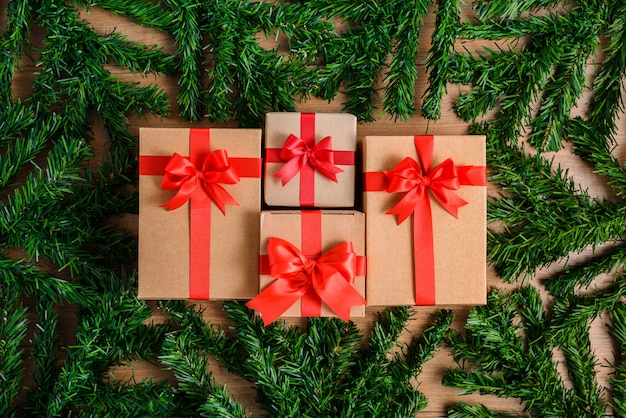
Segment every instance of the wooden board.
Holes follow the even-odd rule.
[[[447,407],[456,402],[481,403],[500,411],[509,413],[522,412],[524,408],[517,400],[475,395],[461,396],[460,390],[442,386],[441,381],[443,372],[455,364],[450,352],[444,348],[426,364],[416,383],[429,400],[428,407],[419,415],[426,417],[445,417]],[[357,126],[359,141],[366,135],[409,135],[426,133],[437,134],[466,134],[468,125],[460,120],[452,110],[454,100],[463,87],[451,84],[442,106],[442,118],[435,122],[416,117],[406,121],[395,121],[387,116],[381,116],[374,122]],[[168,53],[175,53],[174,40],[172,36],[137,25],[130,21],[95,7],[89,12],[85,11],[81,14],[98,32],[105,33],[115,30],[127,36],[132,40],[146,44],[158,44]],[[138,81],[145,84],[156,83],[170,96],[173,112],[169,118],[162,120],[152,117],[145,119],[131,119],[131,130],[136,136],[141,126],[181,127],[213,126],[206,121],[191,125],[177,116],[175,99],[178,92],[177,79],[173,77],[157,76],[141,77],[131,74],[127,70],[109,66],[112,73],[124,81]],[[555,162],[570,170],[570,175],[593,195],[604,199],[613,197],[613,192],[606,184],[605,179],[594,174],[590,166],[581,162],[567,147],[554,155]],[[249,411],[256,416],[262,414],[255,400],[256,393],[253,384],[229,373],[215,361],[213,369],[217,382],[226,385],[237,401],[245,403]],[[597,368],[600,386],[607,386],[609,368],[602,366],[613,362],[613,347],[605,326],[604,317],[593,322],[591,331],[593,348],[598,358]],[[132,378],[138,381],[149,377],[172,378],[172,374],[146,362],[138,361],[129,366],[112,369],[110,376],[124,380]],[[14,78],[14,92],[17,97],[25,98],[29,96],[36,69],[32,61],[25,59]],[[61,306],[59,310],[59,329],[62,333],[60,345],[69,345],[75,342],[73,335],[76,319],[72,306]],[[331,102],[312,99],[298,105],[297,110],[305,112],[341,112],[343,99],[339,97]],[[428,315],[436,310],[430,307],[415,308],[416,315],[409,325],[409,332],[404,337],[405,342],[428,326]],[[426,57],[435,20],[434,14],[430,13],[421,29],[420,62]],[[209,302],[201,304],[207,318],[213,323],[228,325],[221,308],[221,302]],[[96,121],[94,130],[97,159],[102,156],[106,148],[106,135],[100,122]],[[354,321],[367,333],[375,319],[376,308],[367,308],[365,318],[358,318]],[[621,162],[626,162],[626,134],[622,126],[618,135],[619,146],[614,151]],[[419,78],[416,86],[418,106],[421,105],[420,97],[427,87],[427,76],[424,66],[419,67]],[[138,221],[136,216],[127,215],[112,221],[135,232]],[[538,285],[537,279],[563,268],[564,263],[559,263],[546,270],[539,271],[531,281]],[[460,330],[469,309],[461,308],[456,310],[457,316],[454,327]],[[488,286],[511,287],[503,284],[493,271],[488,271]],[[575,263],[592,254],[590,249],[582,254],[573,254],[569,262]],[[33,46],[40,45],[44,35],[40,32],[33,32]],[[477,42],[470,42],[459,46],[474,50],[485,45]],[[260,42],[268,47],[276,47],[280,42],[261,39]],[[584,115],[586,95],[577,111]],[[6,16],[0,12],[0,27],[4,28]],[[598,287],[609,281],[610,277],[597,280]],[[562,361],[564,357],[558,352],[554,352],[555,358]],[[495,194],[497,189],[490,185],[488,193]],[[588,74],[593,74],[594,68],[590,62]],[[158,322],[161,318],[156,310],[154,321]],[[22,384],[28,386],[33,384],[27,378]],[[302,320],[293,320],[294,323],[303,324]],[[236,126],[233,122],[222,126]],[[19,250],[15,250],[14,255],[20,256]],[[563,366],[563,379],[567,380]],[[466,14],[472,13],[466,8]]]

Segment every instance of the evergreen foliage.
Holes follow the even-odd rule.
[[[626,416],[626,323],[624,261],[626,168],[612,152],[622,114],[626,60],[626,4],[621,0],[478,0],[471,3],[473,18],[464,18],[468,9],[460,0],[308,0],[299,2],[98,0],[11,0],[1,13],[6,24],[0,30],[0,416],[247,416],[247,409],[211,378],[211,363],[225,364],[231,373],[256,384],[260,406],[271,416],[413,416],[426,405],[426,399],[414,386],[423,365],[445,340],[460,364],[443,375],[444,383],[466,391],[518,398],[533,416]],[[205,321],[196,307],[180,302],[162,302],[170,320],[161,326],[149,323],[154,307],[136,298],[136,239],[111,226],[109,218],[137,211],[135,138],[129,129],[129,118],[176,113],[188,120],[237,121],[244,126],[258,126],[267,110],[294,110],[297,101],[313,97],[331,100],[344,93],[344,108],[366,123],[385,113],[398,120],[416,115],[416,94],[423,94],[422,116],[434,120],[442,116],[441,100],[452,83],[463,87],[454,109],[475,133],[486,134],[489,177],[501,193],[489,201],[488,259],[504,281],[515,282],[587,248],[604,247],[583,263],[569,266],[543,280],[549,304],[543,303],[536,289],[526,286],[512,292],[493,290],[487,306],[471,309],[464,333],[450,332],[453,312],[439,311],[428,328],[404,347],[398,341],[412,315],[405,307],[382,312],[367,337],[353,323],[313,318],[305,330],[279,323],[266,327],[238,302],[223,305],[234,327],[229,332]],[[175,53],[129,40],[117,32],[99,33],[78,12],[96,6],[172,36]],[[550,159],[568,141],[575,153],[611,186],[615,196],[605,200],[590,195]],[[598,384],[588,330],[591,321],[602,316],[610,318],[608,331],[616,346],[609,397]],[[119,382],[106,377],[111,367],[144,358],[173,372],[172,381]],[[179,96],[170,99],[157,85],[123,81],[110,71],[113,65],[139,75],[166,75],[178,79]],[[76,330],[72,343],[61,345],[57,308],[65,303],[75,306]],[[449,417],[509,417],[484,406],[460,403],[449,407]],[[37,67],[28,97],[14,97],[15,74],[31,59]],[[430,9],[437,19],[427,57],[418,56],[421,26]],[[94,161],[93,132],[96,121],[105,127],[108,140],[105,156]],[[565,385],[556,367],[554,351],[563,353],[570,387]],[[415,89],[420,64],[428,69],[428,87],[421,93]],[[257,39],[279,37],[286,42],[277,50],[265,50]],[[473,41],[497,41],[497,47],[471,50]],[[598,275],[613,275],[610,285],[592,287]],[[575,116],[584,99],[588,101],[585,116]],[[34,33],[42,34],[41,44],[30,44]],[[26,363],[33,364],[32,376],[26,376]],[[588,64],[598,64],[590,78]]]

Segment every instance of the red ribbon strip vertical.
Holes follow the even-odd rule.
[[[315,203],[315,181],[314,183],[315,172],[313,168],[310,164],[305,164],[300,171],[300,204],[305,207],[312,207]],[[310,149],[315,146],[315,113],[301,113],[300,137]]]
[[[190,248],[189,295],[190,299],[198,299],[207,300],[210,296],[210,249],[211,237],[210,233],[211,219],[211,208],[210,199],[205,193],[198,193],[191,199],[190,220]],[[196,167],[200,167],[205,157],[210,151],[210,129],[190,129],[189,148],[191,161]],[[204,201],[207,198],[209,202]]]
[[[404,192],[402,199],[386,214],[398,214],[398,224],[413,214],[413,249],[415,292],[415,305],[432,305],[436,303],[435,287],[434,242],[430,195],[434,197],[449,213],[456,217],[459,208],[468,203],[452,192],[463,185],[486,186],[486,171],[484,166],[455,166],[451,159],[447,159],[431,169],[434,143],[434,137],[430,135],[414,136],[414,143],[419,163],[408,156],[390,171],[364,173],[364,191],[385,191],[389,193]]]
[[[321,211],[301,211],[301,242],[302,253],[309,258],[317,259],[322,254],[322,218]],[[321,316],[321,300],[319,296],[311,286],[308,291],[303,296],[301,302],[301,313],[303,317]]]

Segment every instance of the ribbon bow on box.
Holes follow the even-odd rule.
[[[178,190],[175,196],[161,206],[171,210],[177,209],[192,197],[197,207],[209,207],[213,201],[223,214],[226,214],[225,204],[238,205],[238,202],[219,184],[237,184],[240,180],[236,171],[229,162],[226,150],[219,149],[208,153],[202,163],[202,167],[197,167],[187,158],[175,153],[168,162],[165,168],[165,173],[160,187],[165,190]]]
[[[317,294],[337,315],[345,321],[349,320],[351,307],[365,304],[363,297],[351,286],[357,273],[357,257],[351,242],[344,242],[332,248],[316,259],[307,257],[297,248],[289,242],[279,238],[271,237],[267,245],[267,255],[269,263],[269,274],[276,279],[257,296],[245,305],[260,312],[266,326],[276,319],[297,301],[310,292]]]
[[[330,136],[325,137],[311,147],[302,139],[290,133],[280,152],[280,157],[286,162],[282,168],[273,175],[281,180],[283,186],[289,182],[299,172],[308,164],[315,170],[334,182],[338,182],[336,174],[344,171],[333,164],[333,153]]]

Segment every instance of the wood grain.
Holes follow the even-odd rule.
[[[496,410],[510,413],[523,412],[524,406],[514,399],[500,399],[494,396],[464,395],[459,390],[443,386],[441,382],[443,371],[456,365],[448,349],[441,349],[436,356],[425,365],[422,373],[415,383],[429,400],[428,407],[419,415],[426,417],[445,417],[447,407],[458,401],[484,404]],[[459,85],[450,85],[442,106],[442,119],[435,122],[416,117],[406,121],[395,121],[383,114],[374,122],[357,126],[359,142],[365,135],[409,135],[425,133],[440,134],[466,134],[468,126],[453,113],[452,108],[454,100],[463,90]],[[99,32],[106,33],[116,30],[136,42],[158,45],[170,54],[175,52],[174,37],[140,25],[95,7],[88,12],[83,10],[82,17]],[[173,110],[170,117],[162,120],[149,116],[143,120],[131,119],[131,131],[136,135],[140,126],[168,127],[215,126],[205,121],[193,125],[177,117],[175,98],[178,92],[177,79],[173,77],[155,76],[140,77],[111,64],[107,69],[124,81],[137,81],[147,84],[156,83],[169,95]],[[606,179],[593,173],[593,169],[572,154],[567,144],[564,149],[554,154],[555,162],[568,169],[574,180],[589,191],[590,195],[610,199],[614,198],[614,193],[606,184]],[[212,367],[216,381],[225,385],[239,402],[245,403],[255,417],[262,413],[255,401],[255,385],[229,373],[214,360]],[[606,329],[605,318],[600,318],[591,325],[592,343],[598,359],[598,374],[601,385],[606,386],[609,372],[607,365],[613,362],[613,346]],[[161,378],[172,378],[172,374],[159,366],[142,361],[137,361],[127,366],[110,369],[111,378],[141,380],[152,377]],[[14,92],[16,97],[24,98],[29,97],[37,68],[32,60],[24,59],[14,78]],[[59,306],[59,329],[62,333],[60,343],[65,346],[75,343],[73,332],[77,327],[72,305]],[[343,97],[330,102],[313,99],[298,104],[298,111],[317,112],[341,112]],[[427,326],[429,316],[436,308],[419,306],[404,338],[407,343],[412,335],[417,334]],[[219,302],[201,303],[206,319],[226,327],[230,325],[225,318]],[[434,15],[430,12],[420,33],[420,62],[426,57],[434,24]],[[93,143],[99,160],[107,148],[106,136],[101,122],[96,119],[94,129],[95,139]],[[626,139],[623,125],[624,115],[621,115],[621,122],[615,154],[620,161],[626,162]],[[564,261],[530,275],[529,281],[541,289],[538,279],[561,269],[566,265]],[[421,103],[420,97],[427,87],[427,75],[424,67],[420,66],[416,85],[418,109]],[[375,318],[376,309],[367,307],[365,317],[355,320],[367,335]],[[137,231],[137,216],[126,215],[111,221],[132,231]],[[458,308],[454,328],[461,330],[469,308]],[[489,270],[488,285],[511,288],[515,285],[504,285],[493,271]],[[590,256],[593,250],[589,249],[581,254],[572,254],[569,262],[574,264]],[[259,38],[261,44],[268,48],[280,48],[280,41]],[[39,29],[33,33],[32,43],[34,47],[40,46],[44,35]],[[475,50],[487,44],[477,42],[467,42],[456,47]],[[576,112],[584,115],[589,94],[585,94]],[[607,276],[598,279],[593,285],[600,287],[605,286],[612,278]],[[159,322],[164,318],[156,309],[152,321]],[[0,12],[0,29],[5,27],[5,14]],[[594,63],[589,63],[588,73],[591,77],[595,70]],[[563,363],[563,353],[555,352],[555,358]],[[560,367],[563,379],[567,381],[566,368]],[[466,7],[464,18],[471,18],[471,11]],[[495,187],[490,186],[488,190],[491,195],[497,194]],[[22,383],[27,386],[32,383],[27,379]],[[544,294],[544,298],[549,305],[551,300]],[[236,126],[233,122],[221,126]],[[14,255],[19,257],[20,253],[16,248]],[[303,324],[302,319],[293,322]]]

